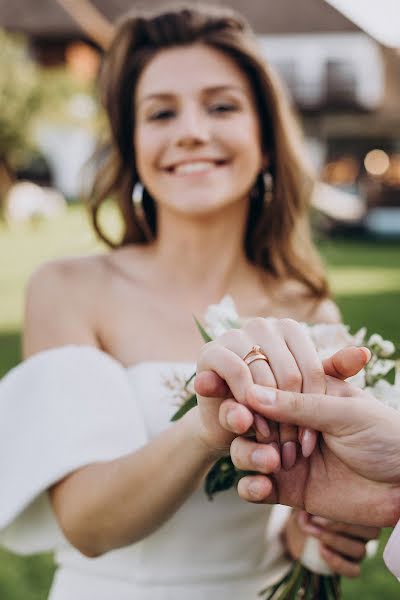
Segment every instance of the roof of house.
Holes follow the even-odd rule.
[[[243,14],[258,33],[271,34],[290,33],[356,31],[360,30],[355,24],[330,5],[323,0],[217,0],[213,3],[230,6]],[[4,1],[0,3],[0,26],[9,29],[23,32],[36,36],[75,36],[79,34],[79,27],[55,0],[14,0],[10,2]],[[170,0],[92,0],[92,2],[104,15],[113,20],[124,13],[137,7],[148,7],[168,5]]]

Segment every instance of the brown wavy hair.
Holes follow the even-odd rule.
[[[262,176],[258,178],[252,194],[244,243],[247,256],[252,263],[278,278],[293,278],[305,284],[312,296],[322,298],[328,295],[328,286],[320,260],[312,243],[308,219],[308,213],[314,180],[303,159],[304,152],[299,128],[276,76],[262,55],[253,32],[243,18],[231,10],[220,7],[193,5],[163,7],[158,12],[129,14],[117,25],[111,45],[104,57],[99,78],[102,103],[105,108],[110,127],[109,139],[98,154],[97,172],[89,199],[89,205],[94,227],[100,238],[113,247],[146,242],[145,232],[134,210],[131,198],[133,187],[138,180],[133,142],[135,122],[133,97],[138,79],[143,70],[156,54],[166,48],[196,44],[204,44],[229,56],[241,69],[251,84],[261,125],[263,151],[268,154],[270,171],[274,182],[273,197],[268,204],[264,202],[264,190]],[[124,228],[122,239],[118,244],[112,242],[103,231],[99,222],[99,209],[104,201],[112,197],[121,211]],[[143,205],[147,223],[154,237],[157,233],[157,209],[155,200],[144,192]]]

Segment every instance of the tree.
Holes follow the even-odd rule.
[[[0,29],[0,198],[4,195],[14,180],[15,169],[23,154],[32,149],[31,130],[32,120],[40,105],[39,72],[34,62],[30,59],[24,38],[7,33]]]

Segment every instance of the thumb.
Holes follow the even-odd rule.
[[[323,366],[325,374],[342,380],[355,375],[364,368],[371,358],[371,354],[368,348],[351,346],[341,349],[332,356],[323,361]]]
[[[366,398],[332,396],[322,394],[290,392],[278,390],[254,384],[249,389],[246,397],[249,407],[259,414],[274,421],[301,426],[336,435],[343,435],[348,425],[352,431],[362,426],[367,417],[365,408]]]
[[[206,397],[221,398],[225,398],[232,395],[227,384],[218,374],[213,371],[202,371],[195,376],[194,384],[195,392],[200,395]]]

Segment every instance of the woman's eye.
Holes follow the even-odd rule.
[[[173,110],[161,110],[154,113],[149,116],[149,120],[153,121],[154,120],[166,120],[173,117],[175,114]]]
[[[226,103],[219,103],[211,106],[209,110],[214,113],[225,113],[232,112],[237,110],[237,106],[232,104]]]

